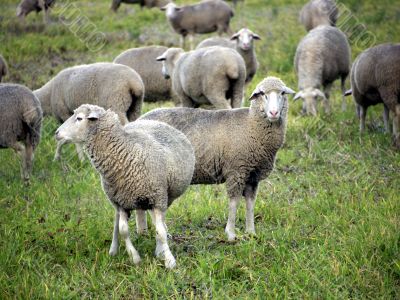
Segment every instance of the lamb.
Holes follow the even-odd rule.
[[[119,55],[114,59],[114,63],[117,63],[129,66],[137,72],[142,78],[145,88],[144,102],[151,102],[173,100],[176,104],[177,102],[176,98],[172,91],[171,81],[164,78],[162,74],[162,65],[156,61],[156,58],[163,54],[168,48],[163,46],[150,46],[146,47],[134,48],[125,51]]]
[[[294,61],[295,69],[298,76],[298,84],[299,90],[294,99],[304,98],[303,108],[303,112],[314,115],[318,114],[316,106],[318,97],[322,98],[326,114],[330,110],[328,101],[331,87],[334,81],[339,78],[341,79],[342,94],[345,94],[345,82],[350,70],[351,60],[351,52],[349,44],[345,34],[335,27],[323,25],[312,30],[302,39],[297,48]],[[343,95],[342,109],[346,110],[346,103]],[[324,87],[324,93],[319,89]]]
[[[389,119],[389,109],[393,115],[393,135],[395,146],[400,149],[400,44],[382,44],[368,49],[361,53],[356,59],[353,65],[350,77],[353,97],[357,105],[357,109],[360,120],[360,131],[363,132],[365,128],[365,119],[368,106],[384,103],[384,119],[386,132],[390,132]]]
[[[156,109],[142,116],[139,120],[154,120],[164,122],[183,132],[188,138],[194,148],[196,160],[195,169],[191,184],[215,184],[226,183],[226,187],[229,198],[229,216],[225,231],[229,241],[235,240],[235,222],[237,207],[242,196],[246,198],[246,232],[255,234],[254,217],[254,208],[257,190],[259,182],[267,177],[273,169],[276,154],[284,142],[286,129],[288,106],[287,94],[294,94],[294,91],[289,88],[279,79],[275,77],[267,77],[258,84],[250,99],[251,103],[250,108],[241,108],[229,110],[209,110],[186,108]]]
[[[34,11],[39,12],[43,10],[44,11],[43,20],[46,24],[48,22],[49,18],[49,12],[50,8],[54,5],[55,1],[56,0],[22,0],[19,5],[18,5],[16,14],[20,19],[24,19],[30,12]]]
[[[190,49],[193,49],[193,35],[196,33],[200,34],[211,33],[217,31],[220,36],[223,33],[233,34],[229,26],[230,20],[234,15],[233,11],[227,3],[221,0],[207,0],[195,4],[178,7],[172,2],[160,9],[166,11],[166,16],[170,24],[175,32],[181,35],[181,47],[185,49],[185,40],[186,36],[189,36],[190,44]]]
[[[42,87],[34,92],[42,104],[44,115],[52,115],[60,122],[67,120],[73,113],[74,109],[85,103],[94,104],[98,104],[106,108],[109,108],[116,112],[123,124],[133,121],[140,116],[144,93],[144,85],[139,75],[132,69],[123,65],[111,63],[93,63],[95,64],[81,65],[65,69],[59,73],[52,79]],[[67,142],[60,140],[57,145],[55,160],[59,160],[62,145]],[[85,159],[78,143],[76,146],[80,159]]]
[[[115,12],[116,12],[121,4],[121,3],[132,4],[140,4],[141,8],[145,7],[150,8],[156,7],[160,7],[160,8],[166,5],[172,1],[170,0],[112,0],[112,2],[111,9]]]
[[[199,49],[185,53],[183,49],[179,48],[171,48],[158,57],[156,61],[162,61],[163,65],[162,72],[165,78],[171,78],[173,91],[179,99],[181,106],[192,107],[197,107],[201,104],[211,103],[218,109],[240,107],[242,103],[246,73],[244,62],[242,58],[235,50],[222,47],[209,47]]]
[[[39,143],[41,135],[42,116],[43,116],[40,102],[30,90],[24,86],[16,84],[0,84],[0,148],[11,148],[21,155],[22,159],[22,176],[26,183],[29,181],[33,163],[34,152]]]
[[[123,127],[116,113],[98,106],[85,104],[76,109],[73,114],[56,132],[56,139],[61,140],[69,140],[75,143],[83,143],[93,166],[100,173],[103,189],[115,209],[115,219],[113,237],[109,254],[116,255],[118,251],[118,233],[125,239],[126,248],[132,260],[137,265],[140,261],[139,254],[132,244],[129,237],[128,220],[132,210],[136,210],[140,220],[137,224],[139,234],[147,226],[145,220],[145,210],[149,210],[156,229],[156,256],[165,259],[165,268],[172,268],[177,264],[169,248],[167,241],[167,228],[165,224],[165,212],[175,199],[182,195],[189,185],[193,174],[195,160],[193,149],[189,141],[182,133],[168,125],[161,122],[151,121],[136,121]]]
[[[2,55],[0,55],[0,83],[2,82],[2,78],[8,74],[8,67],[6,61]]]
[[[235,49],[242,57],[244,60],[246,68],[246,83],[250,82],[254,76],[258,68],[259,64],[256,55],[253,43],[253,40],[261,40],[260,36],[254,33],[250,30],[246,28],[243,28],[233,35],[230,40],[218,37],[209,38],[202,41],[196,48],[196,49],[213,46],[219,46],[231,48]]]
[[[334,0],[311,0],[304,6],[300,12],[300,22],[303,24],[307,31],[309,31],[316,27],[320,25],[324,25],[335,26],[338,18],[338,9]]]

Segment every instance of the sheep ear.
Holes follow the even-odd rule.
[[[99,111],[91,111],[87,117],[88,120],[95,121],[99,119],[100,115]]]
[[[348,96],[352,95],[353,91],[352,93],[352,89],[350,89],[348,90],[344,93],[345,98],[347,96]]]
[[[285,94],[295,94],[296,92],[289,88],[285,86],[282,90]]]
[[[257,40],[261,40],[261,37],[257,34],[253,33],[253,39]]]
[[[295,101],[298,100],[298,99],[303,97],[303,93],[304,92],[300,91],[294,96],[293,100]]]
[[[163,54],[159,56],[156,58],[156,61],[165,61],[166,59],[166,58],[165,54]]]
[[[259,97],[260,95],[264,95],[266,94],[262,91],[257,89],[257,90],[254,91],[252,95],[251,95],[249,99],[250,101],[255,99]]]
[[[238,33],[236,33],[232,35],[230,39],[230,40],[234,40],[238,39],[238,38],[240,34]]]

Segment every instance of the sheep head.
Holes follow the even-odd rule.
[[[325,95],[320,89],[314,88],[307,88],[300,91],[295,95],[294,100],[300,99],[301,97],[304,101],[304,104],[305,112],[310,115],[316,116],[317,114],[317,102],[318,98],[321,98],[326,101],[327,99]]]
[[[171,18],[175,16],[177,13],[178,12],[182,10],[182,8],[177,6],[175,3],[171,2],[169,3],[159,9],[166,12],[166,16]]]
[[[279,78],[273,77],[267,77],[257,85],[256,89],[255,89],[250,98],[251,102],[251,110],[262,113],[272,123],[276,122],[281,119],[283,114],[284,114],[284,110],[287,110],[287,94],[295,94],[295,92],[284,84]]]
[[[232,35],[231,40],[236,40],[238,48],[242,49],[243,51],[247,51],[253,48],[253,41],[256,40],[261,40],[260,36],[254,33],[250,30],[246,28],[242,28],[236,33]]]
[[[181,56],[184,52],[184,50],[180,48],[170,48],[163,53],[163,54],[156,58],[157,61],[161,61],[163,63],[162,72],[164,78],[169,79],[173,73],[175,66],[176,63]]]

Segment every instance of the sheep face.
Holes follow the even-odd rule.
[[[165,11],[167,18],[172,18],[176,16],[177,12],[179,12],[182,8],[177,6],[177,5],[171,2],[166,5],[160,8],[160,10]]]
[[[266,93],[264,91],[256,89],[256,90],[251,97],[250,100],[252,100],[251,107],[255,107],[257,111],[263,113],[271,123],[277,122],[281,118],[281,114],[284,107],[287,106],[287,99],[286,94],[292,94],[295,92],[288,88],[285,88],[285,90],[271,90]]]
[[[317,114],[317,101],[319,97],[326,101],[327,101],[327,99],[324,93],[320,90],[316,88],[307,88],[301,91],[300,91],[295,95],[294,100],[296,100],[300,98],[302,98],[304,102],[303,108],[303,112],[304,112],[310,115],[316,116]]]
[[[170,48],[161,55],[155,59],[158,61],[161,61],[163,65],[162,68],[162,73],[164,77],[164,78],[169,79],[171,76],[173,72],[175,65],[177,61],[183,53],[183,49],[179,48]]]
[[[236,40],[238,48],[242,49],[243,51],[247,51],[253,48],[253,40],[261,40],[260,36],[254,33],[250,30],[246,28],[244,28],[235,33],[231,38],[231,40]]]
[[[99,106],[84,104],[74,111],[74,114],[68,119],[57,129],[56,134],[56,139],[59,141],[63,141],[75,143],[82,143],[86,141],[87,134],[91,127],[99,118],[105,114],[105,110]]]

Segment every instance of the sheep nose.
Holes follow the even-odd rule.
[[[272,117],[276,117],[278,115],[278,111],[276,110],[270,110],[269,113]]]

